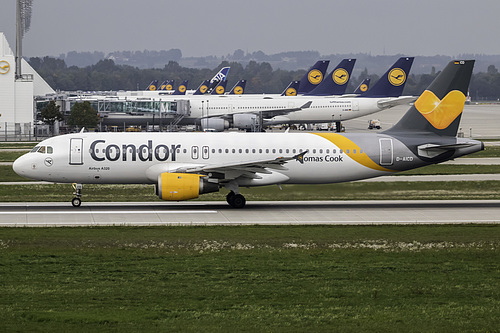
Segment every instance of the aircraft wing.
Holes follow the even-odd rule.
[[[254,111],[241,112],[244,113],[250,113],[260,115],[267,118],[271,118],[276,116],[289,114],[289,113],[306,109],[310,107],[313,101],[309,101],[299,107],[284,109],[274,109]],[[212,112],[209,116],[203,117],[205,118],[222,117],[230,120],[235,113],[213,114]]]
[[[415,96],[401,96],[401,97],[386,99],[388,100],[379,100],[377,104],[379,108],[383,109],[393,107],[395,106],[408,104],[413,102],[418,98]]]
[[[146,172],[147,177],[153,181],[156,181],[158,175],[164,172],[177,173],[189,173],[204,174],[212,178],[218,179],[220,183],[228,182],[240,177],[260,179],[261,177],[256,173],[265,174],[272,174],[274,170],[287,170],[283,165],[289,161],[296,160],[303,164],[303,157],[308,152],[307,150],[294,156],[283,157],[279,157],[272,159],[218,164],[192,165],[180,166],[176,168],[170,168],[165,164],[158,164],[149,168]]]

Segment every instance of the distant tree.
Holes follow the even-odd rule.
[[[41,108],[41,113],[42,121],[50,126],[50,130],[52,134],[54,129],[54,124],[56,121],[60,121],[64,120],[64,118],[63,114],[59,111],[60,107],[60,106],[56,105],[55,101],[50,101],[42,110]]]
[[[71,110],[69,117],[67,122],[69,126],[78,127],[83,127],[92,128],[96,127],[99,120],[96,110],[91,106],[90,102],[86,101],[82,103],[75,103]]]
[[[498,72],[497,68],[493,65],[489,65],[487,69],[487,73],[493,75],[499,74],[498,73]]]

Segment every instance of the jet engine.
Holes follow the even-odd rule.
[[[197,198],[201,194],[220,191],[217,183],[210,183],[205,176],[198,174],[176,173],[166,173],[159,174],[156,189],[156,193],[160,199],[167,201],[179,201]]]
[[[234,114],[233,117],[233,127],[240,129],[252,130],[253,129],[258,125],[258,119],[257,115],[253,114]]]
[[[203,129],[203,130],[207,130],[221,132],[225,129],[229,128],[229,122],[226,120],[222,118],[215,117],[213,118],[205,118],[201,120],[201,125]]]

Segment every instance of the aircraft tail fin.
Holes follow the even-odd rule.
[[[430,133],[436,134],[442,136],[456,136],[464,106],[475,60],[451,61],[419,97],[399,122],[386,132],[391,134],[396,133],[407,133],[411,132]]]
[[[214,95],[224,95],[225,91],[226,91],[227,81],[228,80],[222,80],[224,81],[220,81],[217,85],[212,91],[211,94]]]
[[[319,96],[338,95],[342,95],[345,93],[356,59],[343,59],[331,73],[323,79],[323,81],[312,90],[308,93],[304,94],[310,96]]]
[[[414,57],[402,57],[397,60],[381,78],[374,84],[372,88],[365,93],[360,96],[362,97],[398,97],[402,95],[404,88],[406,82],[414,59]]]
[[[300,80],[300,84],[298,90],[298,94],[303,94],[308,93],[316,87],[321,83],[325,75],[329,62],[328,60],[320,60],[315,63]]]
[[[159,86],[158,90],[165,91],[174,90],[173,87],[175,80],[165,80],[167,81],[163,81],[161,85]]]
[[[158,86],[158,80],[153,80],[148,86],[145,90],[150,91],[156,91]]]
[[[363,80],[355,90],[353,93],[354,94],[361,94],[366,92],[369,88],[371,79],[369,78],[367,78]]]
[[[206,79],[208,80],[204,80],[193,94],[194,95],[202,95],[206,93],[209,87],[210,81],[210,80]]]
[[[300,82],[301,81],[291,81],[290,83],[285,89],[282,93],[281,96],[297,96],[298,86],[299,88]]]
[[[230,67],[224,67],[220,69],[218,73],[214,75],[214,76],[210,81],[210,83],[212,83],[216,81],[225,81],[227,77]]]
[[[187,88],[188,80],[184,80],[174,92],[173,95],[185,95],[186,93]]]
[[[231,90],[229,93],[229,95],[239,95],[243,94],[246,86],[246,80],[239,80]]]

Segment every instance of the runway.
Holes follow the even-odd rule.
[[[85,203],[79,208],[73,208],[70,203],[0,203],[0,227],[50,227],[73,226],[137,226],[242,225],[314,225],[318,224],[333,225],[411,224],[449,224],[472,223],[477,224],[500,223],[500,200],[474,200],[440,201],[427,200],[423,201],[323,201],[249,202],[244,209],[233,209],[224,202],[195,201],[178,203],[150,202],[132,203]]]

